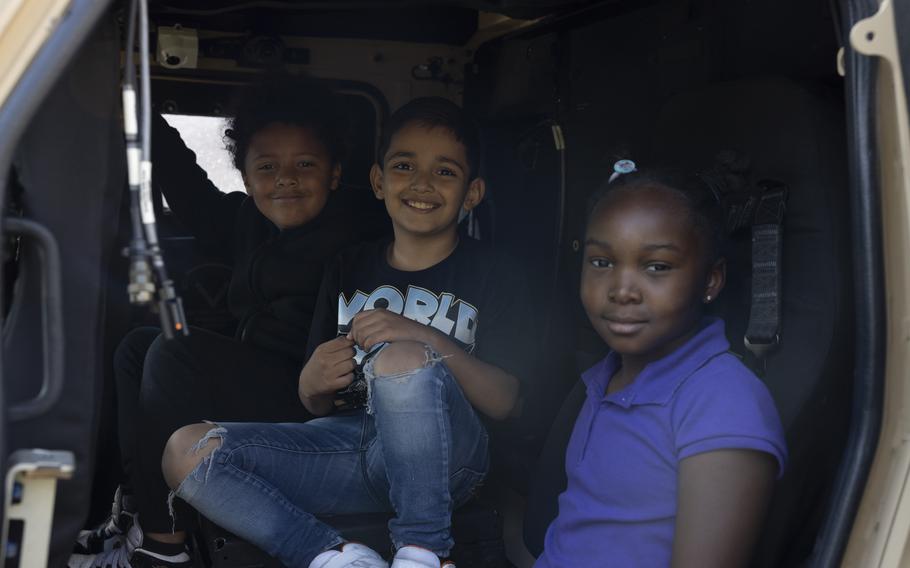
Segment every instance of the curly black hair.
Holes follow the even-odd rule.
[[[589,200],[587,219],[588,223],[599,204],[611,195],[646,187],[660,188],[668,191],[679,199],[679,203],[686,209],[693,226],[705,242],[707,260],[711,264],[725,253],[727,234],[723,207],[721,201],[723,192],[736,186],[737,190],[747,181],[744,176],[723,167],[716,166],[707,172],[693,173],[684,172],[676,168],[658,166],[638,170],[618,177],[612,182],[608,181],[602,184]]]
[[[270,124],[279,123],[310,128],[324,145],[334,163],[342,162],[346,157],[349,125],[338,96],[323,84],[307,77],[282,74],[268,76],[258,83],[245,89],[225,132],[225,144],[232,157],[234,166],[243,173],[245,157],[251,140],[255,134]]]

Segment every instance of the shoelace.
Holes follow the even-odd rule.
[[[96,538],[105,539],[117,535],[123,534],[123,532],[119,526],[118,522],[118,517],[111,516],[105,524],[96,528],[93,534]]]
[[[106,552],[100,553],[86,559],[86,563],[70,564],[70,568],[131,568],[129,560],[130,554],[125,545]]]

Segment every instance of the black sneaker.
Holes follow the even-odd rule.
[[[194,564],[192,559],[186,551],[174,556],[167,556],[158,554],[141,548],[137,548],[130,557],[129,568],[193,568]]]
[[[129,531],[122,545],[109,551],[92,555],[72,554],[67,564],[68,568],[194,568],[192,557],[185,550],[175,555],[165,555],[157,553],[142,547],[144,536],[137,521]]]
[[[73,549],[73,554],[92,555],[111,551],[122,546],[127,533],[133,525],[135,516],[130,496],[124,496],[119,486],[112,502],[111,515],[94,529],[80,531]]]

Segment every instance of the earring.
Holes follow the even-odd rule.
[[[712,297],[711,295],[707,295],[704,300],[705,303],[710,303],[712,299]]]

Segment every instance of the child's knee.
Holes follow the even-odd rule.
[[[170,339],[161,334],[151,342],[145,355],[143,366],[144,380],[146,375],[162,371],[166,374],[172,374],[175,367],[182,369],[195,364],[198,360],[198,347],[196,346],[199,342],[195,340],[195,336],[187,336],[177,335]]]
[[[146,354],[146,360],[155,359],[166,356],[171,358],[177,344],[166,339],[163,335],[160,335],[154,339],[150,345]]]
[[[141,372],[144,360],[151,346],[157,338],[158,330],[146,328],[137,328],[128,333],[120,342],[116,348],[113,358],[115,370],[132,370],[133,366],[138,366],[136,373]]]
[[[162,459],[162,471],[168,485],[174,490],[206,457],[211,455],[221,444],[221,429],[217,426],[205,423],[183,426],[171,435],[166,445]]]
[[[439,357],[432,349],[420,342],[407,341],[392,343],[386,346],[374,357],[365,370],[369,386],[367,409],[369,413],[375,414],[391,412],[408,411],[416,407],[424,407],[435,406],[445,396],[450,378]]]
[[[384,376],[395,375],[423,368],[429,363],[432,351],[425,344],[414,341],[401,341],[389,343],[374,358],[372,369],[375,376]]]

